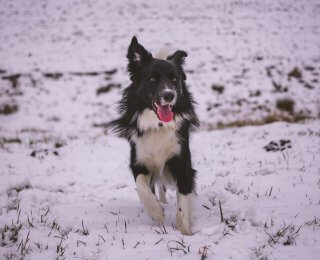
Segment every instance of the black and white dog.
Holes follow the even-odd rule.
[[[176,227],[182,234],[191,235],[190,220],[191,197],[195,184],[195,175],[196,171],[192,168],[189,141],[190,132],[199,126],[199,122],[194,110],[194,101],[186,86],[186,75],[182,66],[187,53],[179,50],[164,58],[154,58],[143,46],[138,43],[137,38],[133,37],[128,50],[128,69],[132,83],[124,90],[123,97],[119,105],[119,111],[120,117],[108,124],[119,135],[126,138],[129,142],[131,147],[131,153],[130,166],[136,182],[138,196],[143,204],[149,216],[159,224],[163,223],[164,217],[164,210],[158,201],[166,203],[166,186],[171,183],[177,190],[177,204]],[[159,195],[159,201],[156,196],[155,186]]]

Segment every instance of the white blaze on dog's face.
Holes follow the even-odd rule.
[[[167,123],[172,121],[174,116],[173,108],[177,101],[178,95],[180,95],[181,89],[181,84],[179,84],[177,80],[178,74],[176,70],[175,66],[168,61],[160,60],[154,60],[153,63],[154,64],[151,68],[146,71],[146,78],[145,82],[142,86],[152,97],[153,104],[153,108],[159,119],[163,122]]]
[[[166,123],[170,122],[174,119],[175,107],[179,102],[179,98],[182,94],[182,83],[186,78],[182,68],[183,59],[188,55],[183,51],[178,51],[170,56],[168,56],[166,60],[153,58],[149,52],[145,50],[143,46],[138,43],[134,36],[129,48],[128,55],[129,62],[128,67],[132,80],[137,88],[137,98],[148,108],[153,110],[159,119],[161,121]]]

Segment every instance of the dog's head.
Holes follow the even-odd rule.
[[[160,120],[164,122],[170,122],[173,118],[175,110],[175,106],[182,94],[184,81],[187,79],[182,67],[185,57],[187,57],[187,53],[183,51],[179,50],[170,55],[165,59],[158,59],[153,57],[142,45],[138,43],[137,38],[134,36],[129,47],[127,57],[129,61],[128,66],[128,70],[130,74],[130,77],[137,92],[136,98],[139,99],[139,103],[144,105],[146,107],[154,110]]]

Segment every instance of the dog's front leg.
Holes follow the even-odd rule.
[[[172,174],[176,177],[177,185],[177,206],[176,223],[176,227],[182,234],[187,235],[192,235],[190,221],[190,213],[191,209],[192,197],[194,186],[194,182],[195,170],[192,169],[191,165],[190,154],[187,154],[183,156],[176,156],[169,160],[167,163]]]
[[[185,195],[177,191],[177,207],[176,222],[176,226],[177,228],[182,234],[187,235],[192,235],[192,233],[190,227],[190,220],[191,200],[191,194]]]
[[[150,187],[150,178],[151,180],[150,174],[144,175],[146,174],[139,174],[136,179],[137,192],[140,199],[145,208],[147,213],[153,220],[159,224],[162,224],[164,219],[164,211],[160,204],[155,195],[152,191]]]

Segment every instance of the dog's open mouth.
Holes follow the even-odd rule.
[[[173,115],[174,115],[172,111],[172,105],[169,104],[165,105],[160,105],[156,103],[154,103],[155,107],[156,113],[159,119],[163,122],[169,122],[173,120]]]

